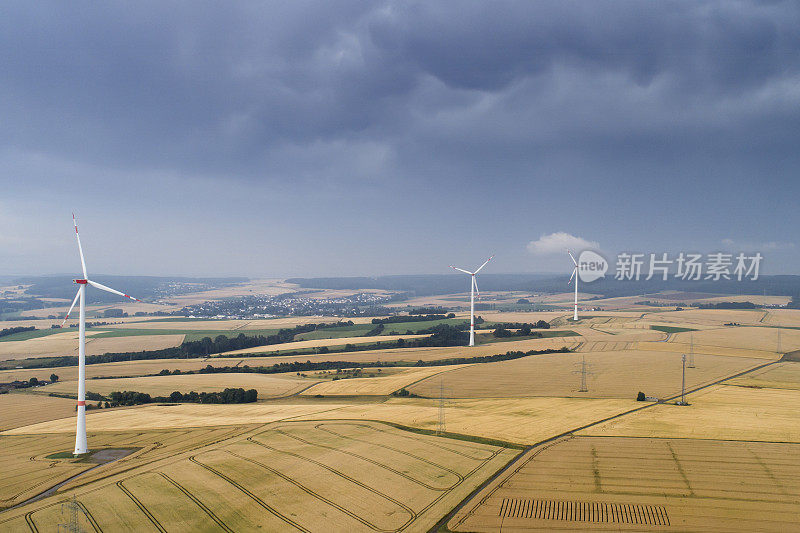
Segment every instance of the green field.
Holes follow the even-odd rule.
[[[58,333],[62,333],[66,331],[70,331],[70,329],[51,329],[38,329],[31,331],[26,331],[4,336],[0,337],[0,342],[17,341],[23,341],[31,339],[43,337]]]
[[[672,326],[652,325],[649,327],[653,330],[661,331],[669,334],[673,333],[677,333],[693,331],[697,331],[699,330],[692,328],[678,327]]]

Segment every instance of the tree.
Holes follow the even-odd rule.
[[[53,383],[58,381],[59,380],[59,376],[53,373],[50,376],[50,381],[53,382]]]
[[[646,394],[640,391],[637,396],[637,401],[645,401],[646,399]]]
[[[31,386],[35,386],[39,384],[39,382],[37,378],[35,377],[31,377],[29,381],[29,385]]]
[[[167,369],[162,369],[159,373],[160,376],[165,376],[170,374],[170,371]]]

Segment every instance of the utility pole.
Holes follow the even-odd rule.
[[[686,358],[686,354],[682,354],[682,379],[681,396],[681,400],[677,405],[687,405],[685,398],[685,378]]]
[[[585,360],[585,355],[583,355],[582,362],[577,364],[579,365],[579,370],[574,371],[573,373],[581,375],[581,384],[578,392],[588,392],[587,380],[587,376],[592,374],[589,370],[589,366]]]

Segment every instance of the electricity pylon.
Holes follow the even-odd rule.
[[[588,392],[587,380],[587,376],[593,374],[590,370],[591,365],[586,363],[584,354],[581,363],[576,363],[580,366],[579,370],[574,371],[573,374],[581,374],[581,384],[578,392]]]

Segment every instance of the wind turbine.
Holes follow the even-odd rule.
[[[571,259],[574,264],[574,268],[568,284],[575,278],[574,295],[574,316],[573,320],[578,322],[578,268],[578,264],[574,257],[569,250],[567,252]]]
[[[77,279],[73,281],[79,285],[78,291],[61,326],[63,327],[76,304],[79,300],[79,358],[77,409],[77,422],[76,441],[74,455],[84,454],[88,452],[85,415],[85,296],[86,286],[90,285],[98,289],[128,298],[135,301],[139,302],[140,300],[101,284],[88,279],[87,271],[76,221],[73,213],[73,220],[81,262],[83,274],[83,279]]]
[[[474,346],[474,296],[476,292],[479,293],[475,276],[481,269],[485,267],[488,262],[495,256],[493,255],[488,259],[474,272],[472,272],[450,265],[453,269],[467,274],[471,276],[470,306],[470,338],[469,345],[470,347]]]

